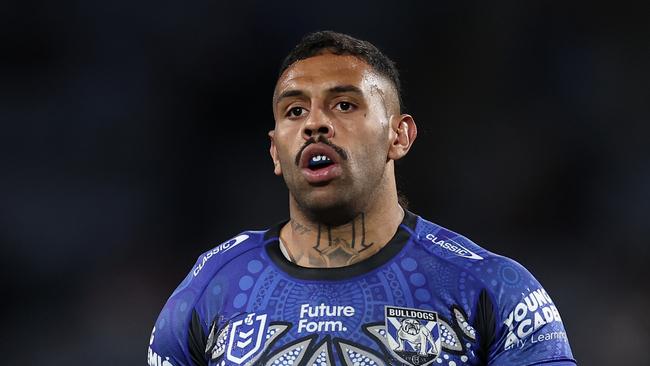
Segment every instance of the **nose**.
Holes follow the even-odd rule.
[[[323,135],[329,139],[331,139],[334,135],[334,127],[327,115],[318,109],[312,112],[306,120],[303,130],[303,139],[308,140],[311,138],[316,138],[317,135]]]

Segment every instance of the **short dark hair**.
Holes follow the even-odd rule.
[[[396,90],[400,111],[402,107],[401,86],[397,69],[395,63],[369,42],[357,39],[348,35],[327,30],[307,34],[303,38],[285,58],[280,69],[279,76],[295,62],[319,55],[325,50],[337,55],[352,55],[362,60],[372,67],[374,71],[390,80],[393,84]]]

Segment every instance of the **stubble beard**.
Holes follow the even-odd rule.
[[[344,176],[320,187],[314,187],[299,179],[299,172],[292,180],[285,176],[285,181],[292,197],[299,209],[310,221],[333,226],[340,226],[348,223],[362,213],[366,212],[368,208],[380,193],[384,183],[385,166],[380,166],[380,162],[371,163],[367,161],[365,167],[372,167],[369,171],[374,173],[369,175],[368,170],[359,172],[359,176],[356,181],[348,169],[344,169]],[[319,189],[331,190],[325,194],[314,192]]]
[[[290,193],[299,209],[310,221],[333,226],[339,226],[351,221],[362,211],[363,204],[358,199],[353,199],[348,191],[339,188],[334,191],[331,197],[310,197],[310,193],[299,190]]]

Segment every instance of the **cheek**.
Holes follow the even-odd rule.
[[[284,171],[286,172],[287,169],[289,165],[293,164],[293,162],[294,158],[289,150],[288,150],[285,145],[284,147],[279,147],[278,150],[278,159],[280,160],[280,164]]]
[[[291,131],[283,130],[277,134],[276,132],[275,141],[276,149],[279,159],[283,165],[292,162],[295,158],[295,154],[297,151],[295,146],[296,142],[291,138],[295,136],[289,132]]]
[[[382,137],[375,137],[371,139],[360,139],[361,143],[357,146],[356,153],[351,157],[351,161],[356,165],[358,170],[362,171],[365,175],[370,176],[377,174],[380,174],[385,164],[388,151],[385,141]]]
[[[380,125],[380,121],[374,123],[374,128],[368,133],[366,137],[362,139],[364,149],[369,157],[373,160],[380,161],[384,161],[387,155],[388,149],[390,144],[389,143],[388,129],[383,126],[385,125]]]

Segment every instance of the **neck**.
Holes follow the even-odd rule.
[[[290,222],[281,229],[280,236],[289,259],[293,262],[303,267],[324,268],[343,267],[364,260],[377,252],[391,240],[403,218],[404,212],[397,202],[396,191],[394,197],[377,201],[365,210],[359,213],[349,222],[336,226],[329,225],[311,220],[294,205],[290,205]]]

